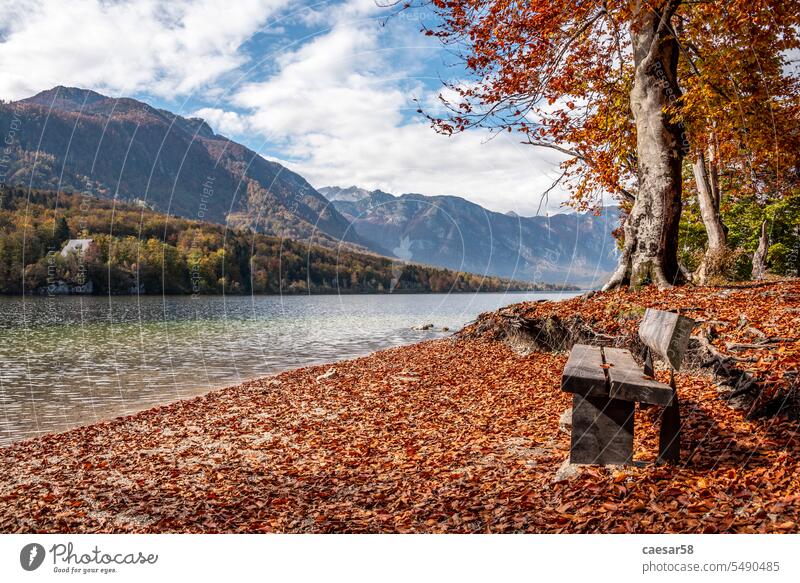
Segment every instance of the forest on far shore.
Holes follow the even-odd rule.
[[[0,187],[0,294],[45,293],[59,282],[71,287],[89,285],[94,294],[160,293],[175,294],[257,293],[379,293],[558,290],[563,286],[524,282],[403,263],[326,241],[330,247],[227,228],[221,225],[167,216],[145,208],[84,195]],[[82,252],[70,252],[62,257],[61,251],[67,240],[90,237],[94,243]]]

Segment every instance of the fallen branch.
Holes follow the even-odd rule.
[[[727,350],[732,350],[763,349],[775,349],[775,344],[793,342],[797,340],[796,338],[763,338],[753,343],[736,343],[730,342],[726,343]]]

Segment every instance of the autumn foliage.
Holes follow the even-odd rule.
[[[630,95],[633,76],[631,36],[638,2],[626,1],[555,2],[540,0],[520,3],[491,0],[433,0],[441,21],[439,27],[426,30],[458,51],[473,78],[452,84],[442,98],[449,111],[447,115],[430,115],[435,127],[448,134],[476,127],[519,133],[525,143],[553,148],[567,154],[560,183],[569,187],[578,206],[587,206],[606,193],[631,201],[637,186],[636,134],[631,113]],[[717,147],[720,170],[735,186],[775,197],[796,184],[800,130],[800,106],[797,77],[790,73],[789,52],[799,47],[800,2],[736,0],[732,2],[657,2],[645,5],[662,11],[674,4],[674,15],[666,27],[679,44],[679,92],[668,100],[673,120],[684,125],[687,144],[695,152],[704,152],[710,145]]]
[[[603,203],[609,195],[619,200],[628,214],[618,234],[623,241],[619,267],[605,287],[654,283],[662,288],[691,279],[678,259],[679,225],[683,206],[700,206],[707,237],[707,252],[695,276],[702,285],[722,274],[727,245],[721,216],[726,206],[748,200],[756,209],[797,194],[800,177],[800,86],[790,58],[800,44],[800,2],[788,1],[687,2],[683,0],[555,2],[540,0],[519,3],[496,0],[431,0],[439,21],[425,33],[440,39],[462,58],[469,76],[450,83],[441,98],[445,110],[425,112],[436,129],[447,135],[479,127],[518,134],[524,143],[561,152],[561,172],[543,196],[559,186],[569,191],[572,205],[583,209]],[[768,252],[767,225],[757,226],[766,233],[753,266],[753,278],[762,277]]]

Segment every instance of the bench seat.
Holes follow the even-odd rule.
[[[604,351],[609,381],[609,394],[610,398],[637,402],[666,407],[672,406],[674,399],[674,391],[670,386],[645,376],[643,372],[628,350],[606,347]]]
[[[609,396],[608,383],[604,369],[602,352],[599,346],[575,344],[570,354],[562,375],[561,387],[563,391],[584,396]]]
[[[561,386],[562,390],[573,394],[570,462],[577,464],[596,464],[627,465],[633,461],[634,416],[636,402],[664,407],[659,437],[658,462],[677,462],[679,458],[680,436],[680,418],[677,395],[674,388],[645,375],[628,350],[575,344],[563,372]]]

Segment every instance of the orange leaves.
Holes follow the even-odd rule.
[[[434,122],[434,127],[447,134],[476,127],[506,130],[533,122],[542,128],[532,145],[565,146],[580,152],[580,163],[561,185],[569,189],[577,206],[588,205],[607,193],[623,198],[621,189],[634,181],[637,172],[635,131],[630,117],[633,57],[629,31],[636,28],[636,3],[572,2],[475,0],[434,3],[440,26],[426,33],[458,46],[472,81],[465,96],[470,108],[451,102],[452,111],[468,114]],[[763,194],[765,180],[778,197],[797,185],[796,171],[800,141],[796,128],[800,85],[790,69],[786,54],[800,45],[797,3],[781,0],[755,2],[681,2],[670,25],[680,29],[681,50],[678,66],[678,79],[682,95],[668,110],[674,121],[683,124],[695,155],[713,144],[719,151],[717,160],[722,174],[735,176],[729,194]],[[754,170],[742,174],[743,166]]]
[[[630,56],[628,36],[623,30],[629,10],[618,5],[604,6],[596,2],[569,4],[542,1],[515,3],[480,0],[466,4],[459,2],[434,3],[442,23],[434,32],[445,44],[454,41],[465,48],[462,61],[475,80],[462,95],[469,103],[468,108],[459,100],[448,104],[454,113],[449,119],[435,121],[434,126],[444,133],[479,126],[511,131],[516,128],[530,135],[529,125],[537,126],[538,142],[574,147],[581,152],[582,164],[574,169],[567,182],[578,198],[588,197],[599,189],[616,192],[620,184],[607,182],[609,177],[619,178],[632,172],[625,162],[632,154],[631,127],[627,97],[630,87],[629,63],[618,58],[623,54]],[[592,156],[599,149],[610,153],[608,157]],[[605,132],[592,129],[605,124]],[[607,25],[611,22],[616,23],[610,30]]]

